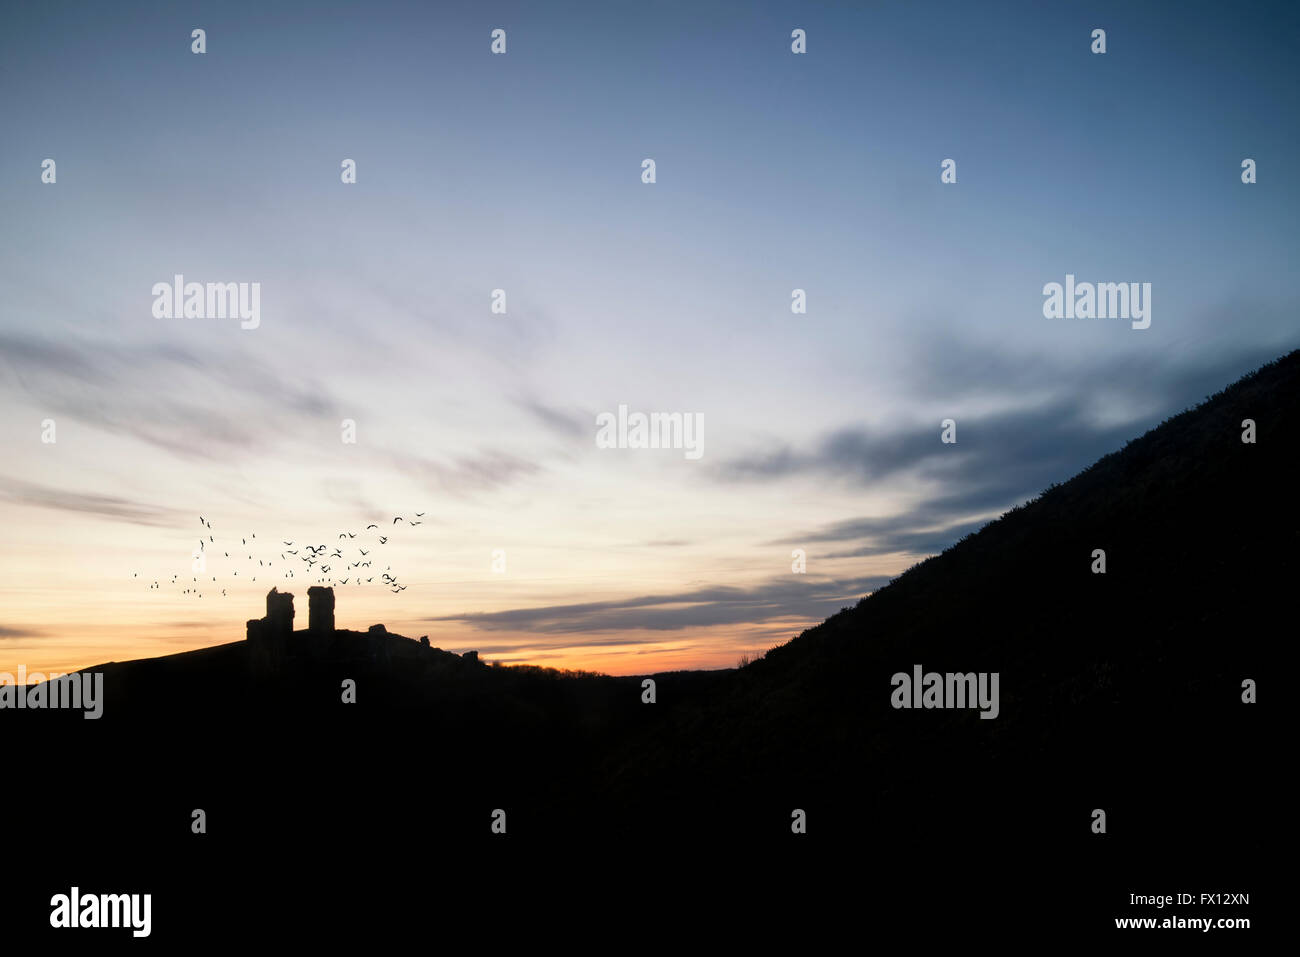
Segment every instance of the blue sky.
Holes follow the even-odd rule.
[[[0,662],[70,667],[233,639],[259,610],[264,582],[228,580],[224,603],[143,589],[137,581],[188,569],[196,514],[295,541],[426,510],[428,527],[392,542],[409,590],[341,594],[341,624],[375,622],[495,657],[627,672],[723,664],[788,636],[1297,342],[1295,290],[1298,12],[1289,4],[909,4],[42,4],[7,10],[1,35],[0,264],[0,517],[8,536],[0,564]],[[594,417],[618,407],[703,414],[707,450],[698,462],[659,450],[597,450]],[[1152,283],[1152,325],[1044,319],[1042,287],[1070,273],[1082,281]],[[150,287],[179,273],[192,280],[261,283],[262,324],[154,318]],[[939,443],[940,420],[957,420],[957,445]],[[489,313],[494,288],[507,290],[507,315]],[[791,314],[792,289],[807,290],[808,314]],[[791,574],[791,549],[807,550],[807,574]],[[793,28],[807,30],[808,53],[790,53]],[[507,54],[488,51],[495,27],[507,30]],[[339,182],[342,159],[357,161],[357,184]],[[341,419],[357,422],[358,443],[340,442]],[[1258,184],[1240,182],[1245,157],[1258,162]],[[189,51],[193,28],[207,30],[207,53]],[[40,182],[44,158],[57,160],[57,184]],[[957,161],[957,183],[939,182],[943,159]],[[1096,27],[1107,30],[1107,53],[1089,52]],[[642,159],[656,160],[657,183],[641,183]],[[57,443],[40,441],[45,418],[57,422]],[[507,571],[490,570],[492,550],[505,549]]]

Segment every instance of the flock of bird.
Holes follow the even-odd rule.
[[[190,584],[186,586],[181,575],[174,573],[166,583],[156,579],[149,586],[149,591],[178,590],[180,595],[202,598],[206,586],[214,595],[218,588],[218,576],[210,574],[207,567],[210,556],[214,561],[229,560],[234,564],[242,563],[248,578],[255,582],[259,573],[265,577],[275,575],[284,580],[306,580],[329,586],[347,586],[378,585],[397,594],[407,589],[392,573],[388,564],[381,571],[374,568],[378,549],[388,544],[393,527],[400,523],[408,527],[423,525],[424,512],[417,512],[410,518],[395,516],[383,535],[377,523],[368,524],[361,532],[343,531],[338,534],[335,545],[298,543],[281,539],[282,547],[279,551],[280,568],[275,572],[275,561],[268,559],[264,552],[254,555],[259,549],[255,532],[239,537],[240,547],[233,546],[234,537],[217,542],[210,522],[200,515],[198,519],[201,527]],[[231,577],[239,578],[239,569],[230,569]],[[132,579],[139,579],[139,572],[132,572]],[[220,595],[225,598],[226,590],[220,587]],[[222,559],[215,558],[218,551],[222,553]],[[240,551],[246,555],[244,559],[238,558]],[[295,568],[300,561],[306,567]],[[300,578],[294,571],[306,573]]]

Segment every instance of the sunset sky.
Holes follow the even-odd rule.
[[[62,670],[240,640],[272,584],[296,593],[298,625],[306,626],[308,576],[284,581],[281,541],[330,543],[373,522],[392,533],[378,553],[408,590],[338,586],[338,626],[388,629],[495,660],[628,673],[733,666],[740,656],[784,641],[1014,505],[1300,342],[1296,291],[1297,13],[1286,5],[1090,5],[899,2],[806,7],[792,4],[411,4],[29,5],[6,8],[0,30],[0,672]],[[1043,284],[1079,281],[1152,283],[1152,324],[1043,318]],[[705,454],[596,447],[596,416],[619,408],[703,415]],[[260,282],[262,320],[154,318],[151,287],[178,274],[193,282]],[[185,594],[202,514],[221,553],[255,532],[257,545],[210,562],[202,598]],[[1092,28],[1107,29],[1108,53],[1089,52]],[[793,28],[807,30],[808,53],[790,53]],[[206,29],[207,53],[191,54],[191,29]],[[507,30],[507,53],[489,53],[495,27]],[[957,444],[939,442],[944,418],[957,421]],[[807,290],[807,314],[790,312],[794,288]],[[957,183],[939,182],[943,159],[957,161]],[[357,161],[357,183],[339,182],[344,158]],[[1257,161],[1258,183],[1240,182],[1245,157]],[[507,291],[506,315],[488,309],[495,288]],[[642,159],[655,159],[657,183],[641,183]],[[57,161],[57,183],[41,183],[43,159]],[[795,548],[807,551],[807,574],[791,573]],[[341,441],[342,420],[356,421],[356,444]]]

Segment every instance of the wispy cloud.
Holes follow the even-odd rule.
[[[1215,355],[1194,355],[1180,362],[1154,362],[1128,357],[1106,364],[1092,362],[1067,366],[1064,361],[1025,360],[970,343],[949,352],[935,349],[936,361],[916,366],[906,386],[914,404],[941,398],[952,402],[958,442],[942,444],[938,421],[876,429],[852,425],[830,432],[803,449],[789,445],[736,458],[724,464],[717,476],[729,482],[769,482],[804,476],[870,489],[894,482],[941,486],[951,491],[915,503],[893,514],[849,519],[779,539],[772,544],[857,543],[854,547],[818,556],[834,559],[901,553],[920,555],[940,552],[1006,510],[1033,497],[1054,482],[1064,480],[1168,416],[1194,404],[1271,356],[1257,345]],[[984,414],[962,415],[962,401],[991,395],[1009,397],[1010,407]],[[1131,414],[1108,417],[1097,415],[1098,397]],[[1044,402],[1040,397],[1051,390],[1061,394]],[[1016,402],[1017,393],[1031,397]]]
[[[304,421],[338,417],[338,404],[326,388],[316,383],[296,382],[252,355],[236,352],[208,357],[172,343],[128,345],[103,340],[63,343],[0,331],[0,383],[23,392],[51,414],[68,416],[111,433],[127,435],[181,457],[213,460],[272,446]]]
[[[116,496],[70,491],[0,476],[0,501],[12,502],[20,505],[96,515],[134,524],[150,526],[173,526],[183,519],[182,513],[174,509],[145,504]]]
[[[725,624],[753,623],[785,618],[821,619],[890,581],[888,576],[872,576],[841,580],[819,579],[791,574],[749,587],[715,586],[667,594],[647,595],[608,601],[522,608],[490,613],[470,613],[434,618],[429,621],[459,621],[481,630],[523,630],[545,633],[580,633],[622,631],[673,631]],[[627,638],[608,638],[603,643],[624,643]],[[602,641],[583,638],[583,644],[598,644]]]
[[[515,400],[517,405],[554,432],[566,438],[577,439],[589,431],[594,437],[594,415],[558,408],[532,397]]]
[[[831,432],[807,450],[783,449],[775,453],[740,458],[727,464],[724,472],[732,479],[774,479],[806,474],[868,486],[909,473],[918,473],[920,477],[973,480],[976,475],[1024,475],[1023,483],[1028,489],[1041,480],[1062,477],[1122,443],[1132,430],[1126,425],[1099,425],[1073,403],[1062,401],[1050,405],[957,419],[957,443],[941,443],[939,421],[878,432],[856,427]]]
[[[492,491],[540,471],[540,464],[499,450],[485,449],[474,454],[439,460],[420,455],[394,451],[385,452],[386,459],[400,472],[419,481],[427,482],[440,491],[458,495]]]
[[[4,626],[0,626],[0,640],[11,639],[17,639],[42,636],[47,633],[41,629],[17,628]]]

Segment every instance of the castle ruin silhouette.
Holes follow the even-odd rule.
[[[246,624],[246,638],[251,642],[273,646],[285,651],[293,644],[295,612],[292,593],[280,592],[274,586],[266,597],[266,614],[264,618],[248,620]],[[336,600],[331,587],[314,586],[308,589],[309,611],[308,634],[315,637],[329,637],[335,633],[334,609]]]
[[[417,641],[388,631],[383,624],[373,624],[365,633],[339,629],[335,625],[335,595],[332,587],[313,586],[308,589],[308,624],[306,630],[294,630],[294,594],[272,588],[266,597],[266,616],[246,621],[246,639],[252,651],[251,660],[256,671],[278,672],[287,660],[353,659],[363,658],[384,663],[430,651],[442,651],[431,647],[427,635]],[[468,663],[481,664],[476,651],[467,651],[460,657]]]

